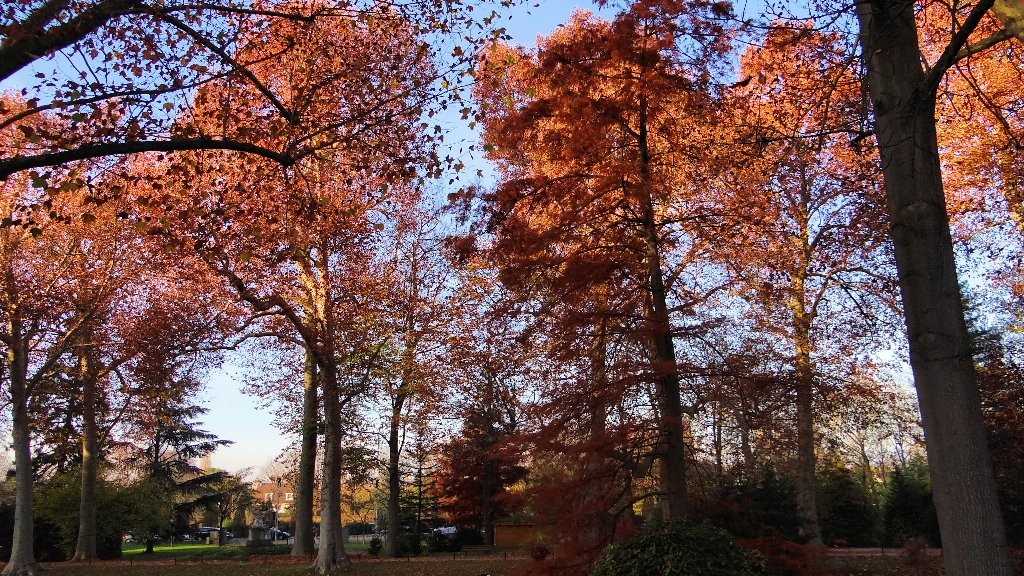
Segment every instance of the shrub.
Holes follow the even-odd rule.
[[[80,477],[77,473],[55,475],[43,483],[38,484],[35,489],[36,560],[61,561],[72,556],[76,546],[78,530],[81,482]],[[140,502],[133,494],[134,487],[115,484],[101,479],[97,483],[95,495],[96,503],[97,555],[102,561],[121,557],[122,534],[132,527],[133,519],[139,516],[137,507],[149,505]]]
[[[290,555],[292,547],[288,546],[275,545],[269,541],[248,541],[245,546],[244,557],[257,556],[286,555]]]
[[[377,556],[381,553],[383,545],[381,538],[375,537],[370,540],[370,543],[368,549],[369,554]]]
[[[741,539],[737,542],[744,547],[758,552],[763,560],[768,572],[774,576],[823,576],[835,574],[826,561],[823,547],[812,544],[802,544],[785,538],[777,531],[771,531],[760,538]]]
[[[705,513],[716,524],[725,528],[737,536],[747,538],[756,538],[769,531],[780,532],[787,538],[797,539],[800,522],[796,504],[795,485],[791,478],[778,475],[772,467],[764,466],[749,476],[735,479],[725,484],[717,501]]]
[[[419,534],[399,534],[396,549],[396,555],[400,557],[417,556],[422,554],[422,542]]]
[[[471,545],[482,545],[485,543],[483,534],[480,529],[459,527],[457,531],[457,538],[462,546]]]
[[[46,518],[36,518],[33,523],[34,537],[33,547],[36,561],[56,562],[67,560],[74,551],[69,547],[63,546],[61,527]]]
[[[430,552],[459,552],[463,546],[456,534],[448,535],[438,532],[432,532],[429,537],[428,546]]]
[[[122,557],[122,535],[118,532],[113,532],[107,531],[97,535],[97,555],[100,560],[110,560]]]
[[[826,467],[818,476],[819,525],[822,538],[827,545],[838,546],[872,547],[879,545],[880,511],[875,505],[869,492],[850,470],[840,465]]]
[[[759,555],[740,547],[729,533],[708,523],[695,524],[687,521],[675,521],[644,532],[625,542],[609,546],[594,566],[590,576],[762,576],[768,574]]]

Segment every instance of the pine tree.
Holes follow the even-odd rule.
[[[216,484],[224,479],[225,473],[221,471],[206,471],[195,465],[195,461],[214,452],[218,448],[233,443],[199,428],[196,419],[208,411],[204,408],[183,401],[169,403],[155,409],[149,425],[147,442],[143,448],[139,466],[145,477],[163,489],[174,501],[173,531],[177,535],[185,532],[192,512],[206,503],[204,496],[215,491]],[[154,541],[152,533],[146,535],[146,553],[152,553]]]

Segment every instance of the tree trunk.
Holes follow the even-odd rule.
[[[33,477],[30,446],[30,434],[28,410],[27,355],[25,349],[19,345],[22,341],[20,329],[14,321],[9,324],[9,335],[17,347],[9,347],[7,358],[9,372],[10,390],[12,409],[12,431],[15,460],[16,480],[15,515],[11,558],[2,572],[2,576],[20,576],[35,575],[38,571],[39,567],[34,557],[33,544]]]
[[[603,319],[596,327],[596,341],[590,353],[591,366],[588,439],[592,447],[586,450],[579,507],[572,511],[572,532],[578,538],[580,555],[592,562],[611,541],[614,529],[614,518],[610,511],[609,494],[611,490],[608,469],[607,453],[603,445],[607,431],[608,408],[605,393],[608,385],[607,366],[607,349],[605,323]]]
[[[82,450],[79,528],[75,553],[72,560],[79,561],[89,561],[97,559],[96,495],[99,460],[95,408],[95,383],[85,385],[93,391],[84,395],[86,405],[83,411],[83,432],[81,440]]]
[[[713,446],[715,458],[715,474],[716,486],[721,488],[724,478],[724,466],[723,453],[724,449],[723,440],[723,421],[720,406],[715,406],[712,416],[712,426]]]
[[[643,214],[642,231],[646,245],[647,280],[651,298],[647,321],[649,326],[653,364],[652,368],[655,374],[660,436],[660,482],[662,491],[661,508],[662,520],[683,518],[687,513],[687,492],[685,463],[683,413],[677,364],[667,300],[660,250],[661,245],[659,231],[656,221],[650,179],[650,154],[647,140],[646,99],[641,97],[639,112],[638,146],[640,150],[641,193]]]
[[[810,354],[810,321],[802,309],[794,315],[795,374],[795,391],[797,426],[797,468],[796,489],[797,509],[800,522],[799,535],[805,541],[816,544],[822,543],[819,527],[816,503],[816,463],[814,429],[813,384],[814,377]],[[798,283],[799,287],[798,294],[803,295],[803,282],[801,277]]]
[[[83,403],[81,445],[81,480],[79,526],[75,552],[72,561],[91,561],[97,558],[96,491],[99,459],[96,405],[98,398],[97,381],[90,357],[93,350],[92,345],[87,342],[79,352],[79,372],[83,388],[82,399]],[[87,329],[85,335],[91,339],[91,334]]]
[[[685,463],[683,414],[677,368],[660,257],[659,239],[654,225],[651,221],[646,227],[650,289],[652,298],[652,307],[648,320],[652,334],[653,369],[657,373],[656,386],[661,441],[660,450],[660,481],[662,494],[661,507],[663,521],[683,518],[687,512],[687,492]]]
[[[325,416],[325,452],[322,467],[322,503],[319,547],[314,569],[319,574],[336,574],[351,563],[345,552],[340,514],[341,460],[341,447],[342,435],[341,412],[337,374],[330,362],[326,362],[321,367],[322,372],[323,400]]]
[[[404,387],[404,382],[392,402],[392,408],[389,425],[388,447],[389,451],[388,468],[387,536],[384,554],[387,556],[396,556],[398,551],[400,498],[401,488],[400,465],[400,436],[401,414],[406,395],[403,391]]]
[[[218,502],[217,519],[217,526],[221,528],[220,532],[217,539],[218,543],[218,547],[224,546],[226,542],[226,538],[224,536],[224,525],[228,515],[228,508],[222,502]],[[220,498],[224,498],[223,494]]]
[[[858,444],[861,460],[862,470],[861,479],[861,483],[868,493],[874,496],[876,492],[874,477],[871,462],[866,450],[866,444],[863,436],[858,439]]]
[[[487,455],[484,464],[481,482],[481,524],[483,531],[484,545],[494,546],[494,523],[493,500],[496,491],[497,475],[497,463]]]
[[[318,375],[315,359],[307,349],[306,354],[303,387],[302,435],[294,512],[295,526],[294,540],[291,555],[296,556],[307,556],[315,554],[313,522],[313,502],[315,482],[316,448],[318,412],[317,379]]]
[[[737,408],[733,411],[739,432],[741,453],[743,457],[742,470],[744,480],[750,478],[755,464],[753,450],[750,440],[751,431],[748,419],[742,408]]]
[[[398,551],[398,541],[400,537],[400,507],[401,485],[400,461],[401,453],[400,433],[402,422],[402,412],[406,401],[412,396],[414,372],[414,353],[418,342],[414,332],[415,320],[411,306],[406,312],[403,344],[401,381],[392,402],[392,410],[390,415],[388,445],[389,450],[388,471],[388,499],[387,516],[388,530],[384,552],[386,556],[396,556]],[[410,299],[414,298],[416,291],[415,261],[414,259]],[[419,530],[418,525],[415,530]]]
[[[964,316],[942,183],[935,128],[934,95],[927,92],[914,18],[914,4],[897,0],[873,0],[859,4],[857,10],[875,118],[876,134],[885,182],[894,248],[910,348],[910,356],[926,439],[934,498],[943,542],[943,558],[947,576],[1007,576],[1012,573],[982,419],[970,344]]]

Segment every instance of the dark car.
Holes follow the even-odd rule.
[[[286,540],[291,538],[291,534],[285,531],[274,528],[270,528],[268,531],[268,537],[273,540]]]
[[[195,536],[196,540],[203,541],[207,539],[212,533],[220,533],[221,529],[217,527],[205,526],[199,528],[196,532]]]

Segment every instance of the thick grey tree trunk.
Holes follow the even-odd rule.
[[[34,557],[33,544],[33,477],[30,446],[30,434],[28,410],[27,354],[24,348],[19,345],[22,341],[20,329],[16,322],[10,322],[8,334],[15,345],[9,347],[7,356],[12,410],[12,430],[16,475],[15,517],[11,558],[2,572],[2,576],[25,576],[37,574],[39,567]]]
[[[325,418],[325,452],[322,467],[322,502],[319,547],[314,569],[319,574],[336,574],[351,563],[347,557],[344,545],[340,514],[341,464],[341,445],[342,437],[341,410],[337,374],[330,362],[325,362],[321,369]]]
[[[313,522],[313,502],[315,482],[316,448],[318,413],[319,404],[317,391],[318,381],[318,373],[315,358],[308,350],[306,353],[303,386],[303,399],[302,434],[296,491],[296,501],[294,510],[295,528],[294,540],[291,555],[296,556],[307,556],[315,554]]]
[[[795,394],[797,413],[797,469],[796,488],[797,506],[800,523],[799,532],[802,539],[814,544],[822,544],[822,539],[820,533],[816,501],[817,492],[814,423],[814,375],[810,352],[810,319],[801,306],[799,312],[794,315],[795,375]],[[802,277],[798,283],[800,296],[802,299],[804,285]]]
[[[984,430],[969,339],[964,316],[942,183],[935,128],[934,94],[928,89],[920,53],[912,3],[904,0],[872,0],[858,4],[857,11],[884,177],[897,267],[910,347],[910,358],[923,420],[934,497],[943,543],[943,557],[947,576],[1009,576],[1011,571],[991,463]]]
[[[82,396],[83,407],[82,416],[81,451],[81,480],[79,525],[75,552],[72,561],[91,561],[97,559],[97,537],[96,492],[99,462],[98,433],[96,407],[98,399],[98,383],[91,357],[93,350],[91,343],[87,342],[79,350],[79,375],[82,380],[83,391]],[[91,339],[91,331],[85,330],[86,338]]]

